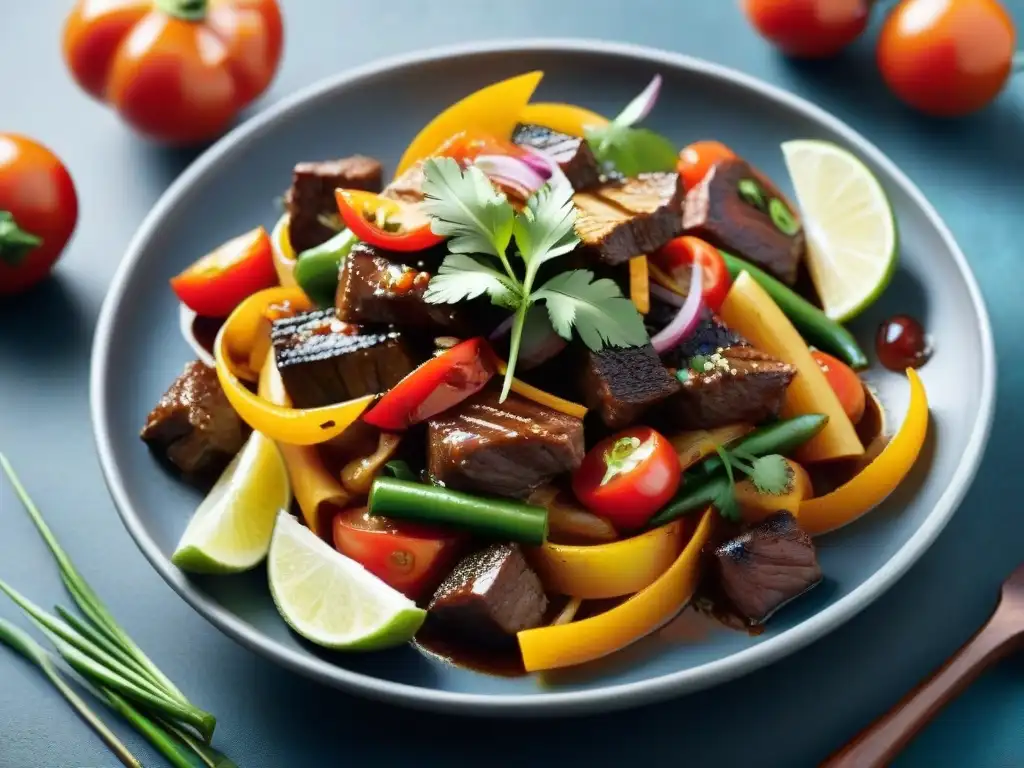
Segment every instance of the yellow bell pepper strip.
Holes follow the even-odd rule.
[[[613,598],[638,592],[652,583],[671,566],[682,548],[685,528],[682,518],[667,525],[624,540],[606,544],[583,546],[556,544],[549,541],[540,547],[529,551],[529,558],[547,589],[560,594],[585,599]]]
[[[781,410],[782,419],[809,413],[826,414],[829,421],[822,430],[797,450],[795,458],[804,463],[861,456],[864,449],[854,427],[837,396],[801,336],[773,299],[752,277],[749,272],[743,271],[736,277],[719,313],[726,324],[762,351],[794,366],[798,372],[787,390]]]
[[[714,512],[708,508],[701,518],[692,537],[670,567],[651,584],[618,606],[598,615],[564,625],[542,627],[519,632],[517,638],[526,671],[533,672],[575,665],[606,656],[640,639],[661,626],[677,614],[693,596],[700,573],[702,549],[710,537]]]
[[[650,300],[648,266],[648,260],[645,254],[631,258],[629,262],[630,290],[630,297],[637,310],[641,314],[647,314],[650,309]]]
[[[510,138],[523,111],[544,75],[543,71],[534,71],[495,83],[469,95],[449,107],[434,118],[420,131],[407,148],[398,165],[394,175],[399,176],[415,163],[430,156],[445,142],[460,131],[477,131],[500,138]]]
[[[274,227],[271,234],[271,242],[274,265],[281,287],[295,287],[297,283],[294,274],[297,257],[290,243],[289,228],[289,214],[283,214]]]
[[[687,291],[682,288],[674,278],[665,272],[659,267],[648,260],[648,270],[650,281],[655,283],[666,289],[683,297],[687,295]]]
[[[805,469],[797,463],[787,458],[786,462],[792,473],[792,483],[788,492],[781,494],[761,493],[750,479],[745,479],[736,483],[734,487],[734,496],[743,522],[755,525],[779,511],[787,511],[797,517],[802,503],[813,495],[813,487],[810,477]]]
[[[587,127],[602,127],[608,124],[609,120],[603,116],[579,106],[561,103],[536,103],[527,105],[520,113],[519,122],[527,124],[540,125],[572,136],[583,137]]]
[[[585,406],[569,401],[551,394],[513,377],[511,391],[523,397],[562,413],[582,419],[584,418],[588,410]],[[504,376],[508,367],[504,360],[497,359],[496,363],[497,371],[500,376]]]
[[[352,496],[344,489],[338,479],[327,470],[316,446],[301,446],[278,443],[288,474],[293,494],[298,503],[305,523],[316,535],[322,536],[329,531],[330,517],[334,511],[346,508],[352,500]],[[265,362],[261,369],[258,387],[258,396],[277,406],[292,407],[271,352],[267,354]]]
[[[232,374],[245,381],[256,382],[259,377],[260,365],[253,365],[253,348],[260,346],[260,337],[267,335],[268,323],[266,315],[268,308],[275,304],[292,306],[299,311],[307,311],[313,307],[305,293],[298,288],[275,287],[254,294],[240,304],[229,317],[222,327],[219,335],[224,337],[226,355],[224,363]]]
[[[684,472],[708,456],[716,452],[717,448],[727,446],[752,431],[754,426],[744,423],[738,423],[707,430],[691,430],[678,433],[668,438],[679,458],[681,468]]]
[[[294,409],[275,405],[256,395],[246,388],[235,372],[238,362],[232,362],[233,358],[248,358],[266,311],[271,305],[287,301],[299,309],[309,308],[309,301],[300,289],[279,287],[264,290],[248,298],[229,317],[217,337],[214,347],[217,374],[227,399],[243,421],[276,442],[297,445],[312,445],[322,443],[339,435],[360,416],[377,395],[370,395],[343,403],[314,409]]]
[[[832,492],[817,498],[813,498],[802,503],[796,516],[802,529],[814,537],[837,529],[864,515],[884,500],[903,480],[914,464],[923,446],[927,432],[929,417],[929,407],[925,389],[916,370],[909,367],[906,371],[910,386],[910,401],[908,411],[900,428],[878,456],[852,479]]]

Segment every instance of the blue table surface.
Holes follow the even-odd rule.
[[[572,759],[595,765],[640,761],[645,764],[812,766],[889,706],[966,640],[992,609],[1000,583],[1024,555],[1024,517],[1011,501],[1024,487],[1013,447],[1024,430],[1024,367],[1012,363],[1024,321],[1018,261],[1024,232],[1024,83],[1018,82],[989,110],[968,120],[940,123],[911,114],[886,94],[873,65],[870,42],[864,41],[836,62],[797,66],[778,58],[743,22],[737,3],[651,0],[527,0],[498,4],[473,0],[362,2],[283,0],[288,36],[282,70],[257,110],[308,83],[371,59],[423,47],[477,39],[539,35],[619,39],[693,54],[743,70],[804,95],[844,119],[888,153],[922,188],[954,231],[974,268],[991,311],[1000,358],[998,412],[984,466],[961,510],[929,553],[885,597],[837,632],[786,661],[731,684],[662,705],[606,717],[538,722],[463,721],[367,702],[295,676],[235,645],[188,608],[146,563],[122,527],[106,492],[94,452],[87,403],[87,376],[92,329],[109,280],[137,224],[194,153],[157,148],[137,138],[73,86],[60,61],[59,26],[71,0],[6,2],[0,32],[0,130],[32,134],[63,156],[77,183],[81,206],[78,233],[53,282],[0,317],[0,448],[10,454],[73,558],[136,639],[193,699],[219,715],[218,745],[242,766],[543,764]],[[909,746],[898,766],[1024,766],[1024,661],[1012,658],[985,675]],[[114,766],[114,759],[34,669],[8,654],[0,654],[0,768]],[[8,488],[0,486],[0,574],[44,605],[65,599],[42,544]],[[114,728],[147,765],[161,765],[161,758],[113,716]],[[1024,25],[1024,0],[1006,2],[1019,25]],[[21,621],[14,607],[2,601],[0,616]]]

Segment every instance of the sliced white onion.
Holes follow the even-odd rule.
[[[212,355],[203,347],[196,338],[194,332],[194,322],[197,316],[195,312],[179,301],[179,325],[181,333],[186,342],[191,346],[198,359],[209,367],[216,367],[216,362]]]
[[[691,334],[698,324],[703,303],[702,293],[703,271],[697,263],[693,266],[689,292],[679,311],[669,324],[655,335],[651,340],[653,347],[659,354],[663,354],[677,346]]]

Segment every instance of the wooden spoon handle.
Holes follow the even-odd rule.
[[[929,678],[923,681],[888,712],[857,735],[849,744],[822,763],[821,768],[884,768],[938,712],[941,708],[960,693],[988,667],[1009,652],[1020,634],[1020,629],[997,609],[987,623]]]

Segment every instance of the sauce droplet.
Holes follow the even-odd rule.
[[[894,371],[903,371],[908,367],[919,368],[929,360],[933,350],[929,339],[922,325],[915,319],[907,315],[895,315],[880,325],[876,337],[876,352],[880,361],[885,368]]]

